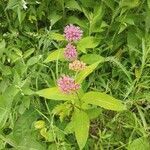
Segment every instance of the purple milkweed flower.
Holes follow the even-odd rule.
[[[68,76],[64,76],[66,75],[62,76],[63,77],[59,78],[57,82],[58,86],[63,93],[69,94],[77,91],[80,87],[80,85],[74,82],[76,81],[72,78]]]
[[[77,59],[77,51],[74,45],[73,45],[69,43],[68,43],[66,47],[64,52],[64,56],[67,60],[72,61],[76,59]]]
[[[64,30],[64,35],[67,41],[72,42],[70,41],[75,41],[80,40],[83,34],[83,32],[80,28],[80,27],[72,25],[72,24],[68,25],[67,25]]]

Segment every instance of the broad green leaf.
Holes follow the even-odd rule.
[[[49,54],[45,61],[43,62],[47,63],[51,61],[62,59],[64,59],[64,48],[63,48],[56,50]]]
[[[101,113],[102,115],[102,109],[100,108],[94,108],[86,110],[86,112],[88,115],[90,120],[92,119],[96,119],[99,115],[100,116]]]
[[[53,12],[49,14],[48,19],[49,19],[51,23],[51,27],[58,21],[62,18],[62,15],[58,15],[56,11],[53,11]]]
[[[54,40],[59,41],[64,41],[65,39],[65,38],[62,34],[56,33],[51,33],[50,37]]]
[[[73,126],[74,128],[74,124],[73,120],[66,125],[68,126],[66,126],[64,131],[68,134],[75,132],[74,131]]]
[[[121,6],[124,7],[131,8],[129,9],[136,7],[140,4],[140,1],[138,0],[131,0],[133,1],[129,0],[122,0],[121,2]]]
[[[33,128],[32,127],[34,121],[37,120],[38,115],[36,111],[33,109],[31,109],[27,111],[23,114],[24,115],[18,116],[18,118],[14,125],[12,136],[11,136],[14,140],[17,145],[19,149],[24,150],[29,149],[44,150],[45,148],[44,144],[42,144],[37,141],[36,140],[36,136],[37,135],[33,134],[35,129]]]
[[[32,48],[28,49],[28,50],[24,52],[23,57],[24,58],[26,58],[30,56],[35,50],[34,48]]]
[[[141,137],[139,138],[138,138],[132,141],[130,145],[129,143],[127,150],[150,150],[150,144],[147,138]]]
[[[66,2],[66,3],[65,7],[71,10],[77,9],[76,10],[82,11],[82,10],[78,3],[74,0],[69,0],[67,1]]]
[[[78,83],[82,83],[82,82],[88,75],[94,71],[100,62],[100,61],[97,62],[87,67],[85,68],[87,69],[85,69],[79,73],[77,74],[76,79],[77,84]]]
[[[38,91],[35,93],[42,97],[47,98],[45,99],[58,100],[65,100],[63,101],[68,100],[78,99],[77,95],[75,94],[65,94],[60,91],[57,87],[51,87],[53,88],[49,88]]]
[[[88,21],[86,20],[82,20],[74,16],[70,16],[69,18],[68,16],[67,23],[69,23],[76,24],[81,27],[87,29],[88,29],[88,25],[87,27]]]
[[[101,32],[101,28],[103,13],[104,15],[104,10],[102,6],[102,5],[95,7],[95,11],[93,15],[93,18],[91,20],[90,27],[89,31],[90,29],[90,33],[97,32]]]
[[[42,57],[42,55],[36,55],[38,56],[34,56],[30,58],[27,62],[27,66],[31,66],[39,62],[39,61]]]
[[[89,127],[90,123],[88,115],[83,111],[79,110],[76,110],[74,113],[74,119],[73,117],[74,121],[73,119],[74,125],[74,130],[76,138],[78,144],[80,149],[82,150],[84,147],[88,138],[89,131]]]
[[[149,9],[150,9],[150,0],[147,0],[147,4]]]
[[[116,99],[115,98],[104,93],[98,92],[89,92],[85,94],[84,95],[81,100],[88,104],[96,105],[102,107],[106,109],[118,111],[121,111],[126,109],[125,105],[123,105],[121,101]]]
[[[95,48],[100,42],[100,40],[94,37],[90,36],[86,37],[80,40],[77,45],[77,49],[85,53],[86,53],[86,49],[89,48]]]
[[[99,61],[102,62],[106,61],[105,60],[105,58],[99,55],[95,54],[85,54],[87,55],[83,55],[80,59],[87,64],[92,64]]]

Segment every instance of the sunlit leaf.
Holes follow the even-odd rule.
[[[56,50],[50,53],[44,62],[47,63],[52,61],[61,59],[62,61],[64,58],[64,48],[63,48]]]
[[[100,62],[104,62],[105,58],[99,55],[95,54],[88,54],[81,56],[81,58],[80,59],[87,64],[92,64],[99,61]]]
[[[111,96],[104,93],[98,92],[90,92],[86,93],[82,98],[82,102],[83,101],[86,103],[99,106],[104,108],[106,109],[118,111],[121,111],[126,109],[122,102],[119,100],[118,100]]]
[[[86,66],[86,70],[85,68],[84,70],[77,74],[76,78],[76,82],[81,83],[82,83],[82,82],[88,75],[94,71],[100,62],[100,61],[97,62],[87,67]]]
[[[95,48],[100,42],[100,40],[94,37],[90,36],[86,37],[80,40],[77,45],[77,49],[85,53],[86,51],[86,49],[91,48]]]
[[[74,125],[74,130],[76,138],[78,144],[80,149],[82,150],[84,147],[86,143],[88,137],[89,131],[89,125],[90,123],[88,115],[84,112],[80,110],[76,110],[74,114],[74,121],[73,119]]]
[[[47,88],[36,92],[37,95],[38,93],[38,95],[47,99],[56,100],[69,100],[78,99],[77,95],[75,94],[65,94],[60,91],[57,87],[53,87],[51,88]]]
[[[150,144],[146,138],[142,137],[138,138],[132,141],[128,146],[127,150],[149,150],[150,148]]]

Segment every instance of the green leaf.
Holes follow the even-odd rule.
[[[121,2],[121,6],[124,7],[126,7],[130,9],[133,8],[137,7],[140,3],[140,1],[138,0],[131,0],[133,1],[129,0],[122,0]]]
[[[51,23],[51,27],[62,18],[62,16],[57,14],[57,13],[58,12],[54,11],[51,13],[50,14],[48,17],[48,19],[49,19]]]
[[[132,82],[132,79],[131,79],[129,71],[127,71],[125,67],[114,57],[108,57],[107,56],[106,61],[109,61],[115,63],[126,75],[131,82]]]
[[[18,6],[19,1],[17,0],[9,0],[7,5],[6,10],[9,9],[13,9]]]
[[[28,49],[28,50],[24,52],[23,57],[23,58],[27,58],[36,50],[33,48],[32,48]]]
[[[129,144],[127,149],[130,150],[149,150],[150,148],[150,144],[146,138],[142,137],[138,138],[132,141],[131,144]]]
[[[107,6],[113,10],[114,10],[114,7],[115,1],[109,0],[103,0],[103,1]]]
[[[126,109],[125,105],[123,105],[121,101],[116,99],[115,98],[104,93],[98,92],[89,92],[85,94],[84,95],[81,100],[88,104],[96,105],[102,107],[106,109],[118,111],[121,111]]]
[[[1,58],[3,53],[5,50],[6,43],[5,40],[2,40],[0,43],[0,58]]]
[[[102,62],[106,61],[105,60],[105,58],[99,55],[95,54],[85,54],[87,55],[83,55],[80,59],[87,64],[92,64],[99,61]]]
[[[62,48],[57,50],[56,50],[49,54],[45,61],[43,62],[47,63],[55,60],[64,59],[64,48]]]
[[[88,115],[90,120],[92,119],[96,119],[99,115],[100,116],[101,113],[102,115],[102,109],[100,108],[94,108],[86,110],[86,112]]]
[[[49,142],[54,142],[55,140],[53,136],[54,136],[53,133],[53,131],[52,130],[48,130],[48,132],[46,128],[43,128],[40,130],[40,134]]]
[[[84,147],[86,143],[88,137],[89,131],[89,127],[90,123],[88,115],[83,111],[79,110],[76,110],[74,114],[73,123],[74,121],[74,128],[76,139],[80,149],[82,150]]]
[[[88,24],[87,20],[83,20],[82,18],[82,20],[74,16],[70,16],[69,18],[68,16],[67,23],[69,23],[76,24],[81,27],[84,28],[86,28],[88,31],[88,27],[87,24]]]
[[[65,94],[60,91],[57,87],[51,87],[53,88],[49,88],[38,91],[35,93],[42,97],[47,98],[45,99],[60,100],[65,100],[63,101],[68,100],[78,99],[77,95],[75,94]]]
[[[150,0],[147,0],[147,4],[149,9],[150,9]]]
[[[97,62],[87,67],[85,68],[87,69],[85,69],[79,73],[77,74],[76,79],[77,84],[78,83],[82,83],[82,82],[88,75],[94,71],[100,62],[100,61]]]
[[[80,40],[77,45],[77,49],[85,53],[86,53],[86,49],[89,48],[94,48],[99,44],[100,40],[94,37],[90,36],[86,37]]]
[[[102,5],[95,7],[95,11],[93,15],[93,17],[90,24],[90,33],[97,32],[101,32],[101,28],[103,13],[104,15],[104,10],[102,6]]]
[[[38,56],[34,56],[30,58],[27,62],[27,66],[31,66],[37,63],[38,63],[42,56],[43,55],[36,55]]]
[[[45,122],[43,120],[39,120],[34,123],[34,127],[37,129],[41,129],[45,127]]]
[[[54,40],[59,41],[64,41],[65,39],[65,38],[62,34],[56,33],[51,33],[50,37]]]
[[[76,10],[82,11],[82,10],[78,3],[74,0],[69,0],[67,1],[66,2],[66,3],[65,7],[71,10],[77,9]]]

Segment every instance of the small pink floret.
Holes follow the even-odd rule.
[[[59,78],[57,82],[58,86],[63,93],[69,94],[77,91],[80,87],[80,85],[74,82],[76,81],[72,78],[68,76],[64,76],[66,75],[62,76],[60,79]]]
[[[75,47],[76,46],[71,45],[73,44],[68,43],[66,47],[64,52],[64,56],[67,60],[71,61],[75,61],[73,60],[77,59],[77,51]]]
[[[83,32],[80,28],[80,27],[70,24],[71,25],[67,25],[64,30],[64,35],[66,39],[66,40],[71,42],[72,41],[76,41],[80,40],[83,34]]]

